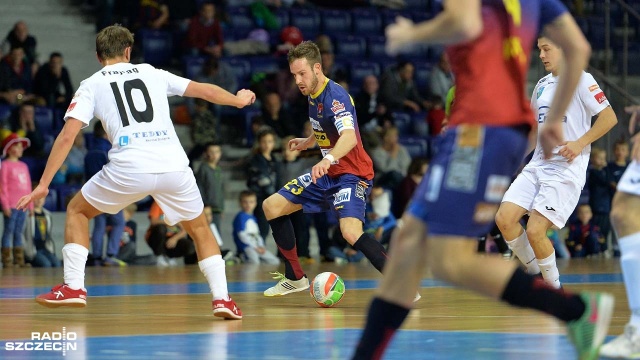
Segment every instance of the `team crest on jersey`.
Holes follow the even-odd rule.
[[[323,116],[323,103],[318,103],[317,108],[317,116],[318,118],[322,118]]]
[[[350,201],[351,192],[351,188],[344,188],[346,189],[341,189],[339,192],[334,194],[334,200],[333,204],[336,205],[341,203]]]
[[[536,96],[537,99],[539,99],[543,92],[545,88],[546,87],[542,86],[538,89]]]
[[[335,115],[345,110],[345,105],[337,100],[333,99],[332,101],[332,105],[331,109]]]
[[[599,93],[594,96],[594,97],[599,104],[601,104],[605,101],[607,101],[607,99],[604,93],[605,92],[599,92]]]
[[[312,118],[310,118],[310,120],[313,130],[322,131],[324,131],[319,122],[320,121],[315,120]]]

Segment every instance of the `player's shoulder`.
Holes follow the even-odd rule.
[[[552,74],[550,73],[543,77],[537,82],[536,87],[544,85],[549,82],[552,77]]]
[[[325,90],[325,95],[323,98],[323,102],[325,103],[325,107],[329,107],[334,114],[336,114],[345,110],[347,105],[351,105],[351,99],[349,93],[343,87],[331,80],[327,85],[327,87]]]
[[[596,81],[592,74],[589,73],[585,71],[583,71],[580,78],[579,83],[582,84],[595,84],[596,82]]]

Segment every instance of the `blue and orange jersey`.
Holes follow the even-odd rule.
[[[327,79],[318,91],[308,97],[309,107],[309,118],[318,144],[323,155],[327,154],[335,145],[339,138],[342,131],[349,129],[355,130],[358,144],[346,155],[338,160],[330,166],[328,176],[335,177],[345,174],[352,174],[370,181],[374,175],[372,160],[363,148],[358,126],[357,117],[352,98],[344,88],[330,79]]]
[[[451,63],[452,70],[455,75],[456,100],[451,110],[450,127],[463,123],[474,123],[495,126],[510,126],[524,124],[534,125],[534,118],[524,86],[526,82],[530,59],[530,53],[541,29],[567,11],[566,7],[557,0],[482,0],[483,31],[480,36],[472,41],[447,47],[446,51]]]

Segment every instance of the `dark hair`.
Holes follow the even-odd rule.
[[[296,60],[305,58],[312,68],[316,63],[321,63],[321,55],[320,51],[318,47],[314,42],[310,41],[303,41],[288,52],[288,63],[290,64]]]
[[[629,146],[629,144],[627,140],[626,140],[624,136],[623,136],[616,140],[613,145],[613,149],[614,149],[619,146],[623,145],[625,146]]]
[[[413,158],[409,166],[407,171],[407,175],[422,175],[421,172],[422,166],[429,163],[428,159],[421,157],[415,157],[417,158]]]
[[[207,149],[212,146],[217,146],[221,147],[221,144],[220,143],[215,141],[212,141],[205,144],[205,149]]]
[[[96,121],[96,122],[93,129],[93,136],[96,138],[104,138],[105,135],[106,137],[106,132],[103,126],[101,121]]]
[[[54,58],[54,57],[58,57],[62,58],[63,57],[61,53],[59,52],[52,52],[49,57],[50,60]]]
[[[134,35],[126,28],[119,24],[115,24],[102,29],[96,36],[96,52],[99,59],[103,60],[115,58],[124,55],[124,52],[127,47],[132,47],[134,43]]]
[[[239,201],[240,201],[245,198],[248,197],[252,196],[256,196],[257,197],[256,193],[250,190],[244,190],[240,192],[239,197]]]

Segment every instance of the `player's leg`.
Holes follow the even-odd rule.
[[[495,218],[498,227],[504,239],[509,247],[526,268],[527,273],[532,274],[538,274],[540,272],[533,249],[530,245],[527,234],[519,222],[531,207],[534,198],[537,192],[537,186],[533,177],[533,172],[525,169],[516,179],[511,185],[505,194]]]
[[[527,236],[535,254],[539,268],[546,283],[557,289],[561,287],[559,276],[559,272],[556,263],[556,257],[552,242],[547,236],[547,230],[553,226],[553,223],[535,209],[530,214],[526,230]]]
[[[625,327],[624,333],[602,347],[601,354],[608,357],[625,358],[640,358],[640,221],[640,193],[622,192],[619,185],[619,191],[614,195],[611,214],[611,222],[619,237],[618,241],[621,253],[621,264],[623,275],[631,316],[629,323]],[[630,165],[638,167],[637,162]],[[623,189],[628,192],[632,189]],[[620,183],[624,185],[623,178]]]
[[[372,234],[363,232],[363,224],[360,219],[353,217],[344,217],[339,219],[340,230],[345,240],[357,250],[363,253],[364,255],[378,271],[382,272],[387,258],[386,252],[382,244],[375,239]]]

